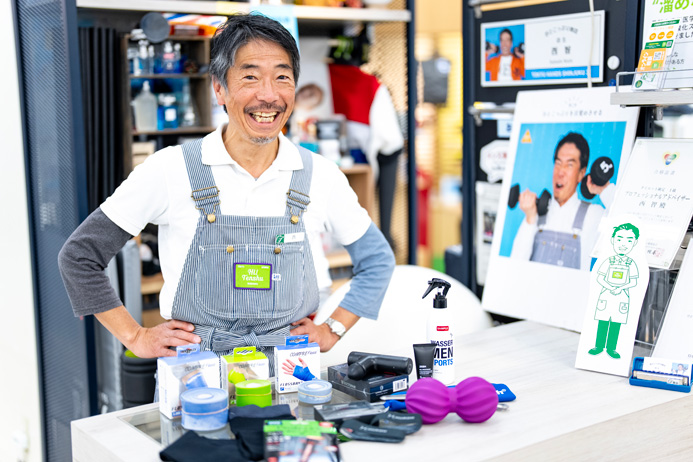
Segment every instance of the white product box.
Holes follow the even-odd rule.
[[[303,382],[310,373],[316,378],[320,378],[320,346],[316,343],[308,343],[308,335],[301,335],[299,336],[290,336],[286,338],[286,345],[275,347],[275,361],[276,389],[277,393],[284,393],[297,392],[299,384]]]
[[[220,358],[214,353],[210,351],[200,352],[198,343],[176,347],[178,356],[172,357],[160,357],[157,361],[157,365],[159,400],[159,406],[160,412],[170,419],[181,416],[181,409],[180,394],[187,389],[202,386],[213,388],[220,388],[228,391],[226,375],[226,361]]]

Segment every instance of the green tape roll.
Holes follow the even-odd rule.
[[[238,407],[252,404],[262,407],[271,406],[272,404],[271,383],[266,380],[248,380],[235,384],[236,390],[236,404]]]

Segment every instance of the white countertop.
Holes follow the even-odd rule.
[[[579,460],[613,460],[620,459],[651,460],[693,453],[693,442],[690,417],[693,407],[690,394],[628,385],[628,378],[574,369],[579,334],[530,322],[519,322],[458,337],[455,342],[458,380],[477,375],[491,382],[506,384],[517,396],[506,411],[497,413],[487,422],[480,424],[464,423],[454,412],[437,424],[425,426],[400,444],[390,444],[353,441],[339,446],[345,461],[384,460],[411,461],[438,460],[485,460],[493,458],[512,460],[536,460],[540,458]],[[158,408],[154,404],[71,422],[73,457],[75,461],[159,461],[160,443],[121,419],[139,416]],[[399,351],[395,349],[380,353],[410,355],[411,347]]]

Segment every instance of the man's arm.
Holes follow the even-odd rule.
[[[393,252],[383,235],[372,222],[364,235],[353,243],[345,246],[352,260],[354,276],[351,281],[350,290],[330,317],[342,323],[348,331],[361,317],[376,319],[382,303],[394,269],[395,261]],[[310,319],[305,318],[294,323],[297,327],[291,331],[292,335],[309,334],[309,341],[320,343],[321,351],[328,351],[340,338],[325,324],[315,325]]]
[[[529,261],[532,254],[534,237],[537,231],[538,212],[536,204],[537,199],[536,194],[528,190],[526,190],[520,194],[519,201],[519,207],[524,212],[525,216],[516,234],[513,244],[510,257],[516,259]]]
[[[151,329],[143,328],[133,319],[116,294],[104,270],[110,261],[132,236],[114,223],[98,208],[77,228],[66,242],[60,252],[58,261],[60,270],[75,316],[94,314],[105,327],[128,348],[139,357],[151,357],[176,355],[167,347],[200,342],[199,337],[190,333],[193,329],[192,324],[173,320]]]

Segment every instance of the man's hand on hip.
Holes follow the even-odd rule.
[[[310,342],[315,342],[319,344],[321,352],[327,352],[335,345],[340,338],[336,334],[332,332],[328,325],[324,324],[317,325],[313,321],[306,317],[291,324],[296,327],[290,331],[291,335],[303,335],[308,334]]]
[[[168,348],[195,343],[200,343],[200,337],[192,333],[194,329],[194,325],[187,322],[176,320],[170,320],[151,328],[140,327],[131,345],[126,345],[136,356],[143,358],[171,356],[176,356],[176,351]]]
[[[145,328],[139,325],[122,305],[113,309],[95,314],[96,318],[127,348],[140,358],[149,358],[165,356],[175,356],[176,352],[167,348],[171,346],[180,346],[192,343],[200,343],[200,337],[192,333],[194,327],[192,323],[176,320],[171,320],[152,328]]]

